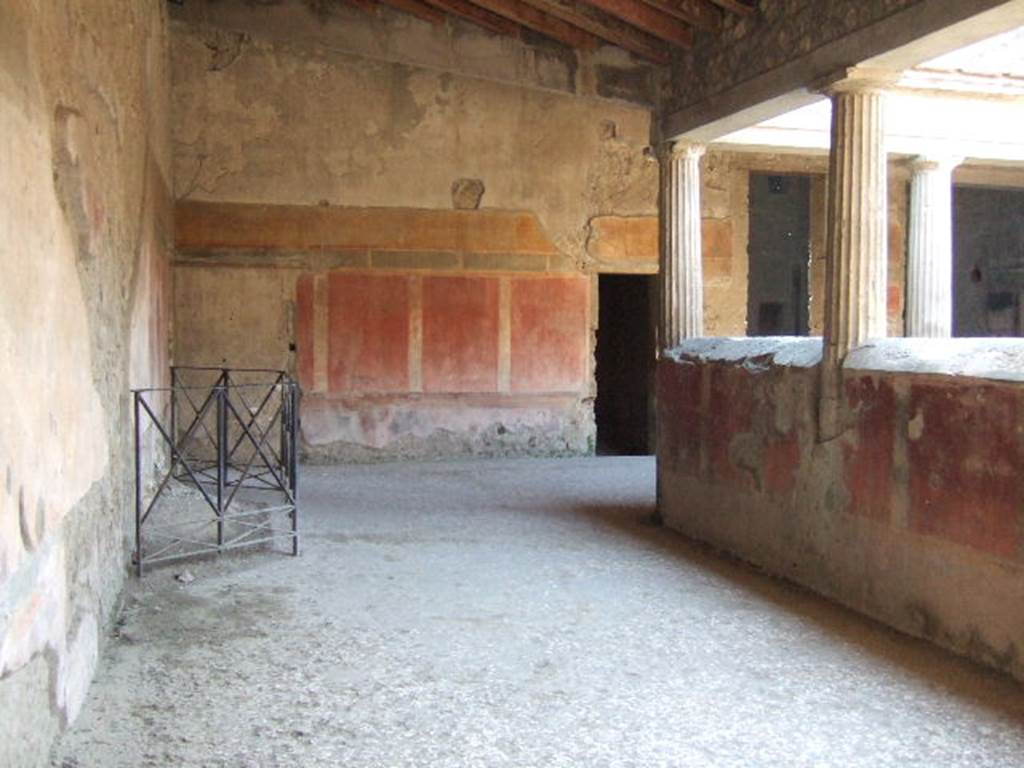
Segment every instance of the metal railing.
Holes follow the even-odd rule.
[[[284,541],[295,556],[299,551],[297,476],[297,460],[300,392],[297,383],[284,371],[172,366],[170,387],[133,390],[135,463],[135,547],[133,563],[140,578],[148,565]],[[157,467],[158,481],[147,483],[147,463]]]

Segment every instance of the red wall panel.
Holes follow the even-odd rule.
[[[299,277],[296,288],[296,311],[295,340],[297,347],[297,366],[299,382],[302,388],[307,391],[312,391],[314,384],[314,331],[313,327],[314,319],[314,278],[312,274],[304,274]]]
[[[336,393],[404,392],[409,389],[410,286],[412,278],[403,276],[334,273],[329,276],[328,293],[328,369],[329,391]]]
[[[499,295],[497,278],[475,277],[428,277],[423,279],[423,338],[422,355],[423,384],[425,392],[495,392],[498,387]]]
[[[520,278],[512,280],[511,291],[511,385],[514,392],[557,392],[580,391],[585,387],[586,356],[589,352],[588,317],[590,282],[586,277],[571,276],[550,278]]]

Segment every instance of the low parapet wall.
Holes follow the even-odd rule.
[[[660,360],[658,372],[658,488],[660,511],[667,525],[914,635],[922,636],[1024,680],[1024,416],[1024,344],[1018,340],[884,340],[851,353],[843,373],[843,430],[837,439],[819,442],[817,424],[821,339],[695,339]]]

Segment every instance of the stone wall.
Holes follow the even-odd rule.
[[[848,68],[865,63],[899,71],[982,39],[1015,28],[1019,23],[1019,10],[1005,0],[976,0],[966,3],[943,0],[762,0],[753,15],[724,14],[722,29],[697,33],[693,47],[676,53],[671,66],[670,84],[660,104],[659,130],[668,139],[684,135],[703,140],[747,126],[806,103],[806,93]]]
[[[359,460],[463,454],[565,454],[591,451],[596,272],[656,270],[657,252],[630,240],[634,221],[655,217],[658,167],[649,152],[651,69],[612,49],[577,53],[535,40],[502,38],[450,20],[440,27],[382,9],[374,16],[331,2],[322,15],[295,1],[254,5],[228,0],[216,3],[189,2],[173,25],[173,91],[178,254],[175,267],[176,359],[179,363],[283,367],[297,372],[305,390],[303,433],[309,457]],[[477,321],[466,324],[450,304],[461,296]],[[367,302],[361,314],[348,308],[356,300]],[[634,84],[613,92],[608,83]]]
[[[661,513],[669,526],[906,631],[932,640],[1024,680],[1024,487],[1018,470],[1024,449],[1018,425],[1024,403],[1020,373],[1024,349],[1018,340],[985,341],[892,339],[853,351],[844,368],[845,428],[838,438],[820,443],[817,425],[821,340],[704,340],[690,342],[658,365],[658,482]]]
[[[678,55],[673,65],[673,88],[667,108],[677,109],[705,100],[759,74],[775,69],[788,62],[797,59],[909,6],[917,4],[921,0],[875,0],[851,2],[847,0],[788,0],[780,1],[757,2],[759,13],[754,17],[732,14],[723,14],[723,27],[719,33],[697,35],[694,46]]]
[[[80,0],[58,4],[10,0],[0,4],[0,261],[4,265],[0,291],[0,396],[5,404],[0,417],[0,766],[46,765],[49,742],[79,711],[124,579],[132,476],[130,388],[164,382],[168,360],[169,258],[171,231],[168,34],[164,3],[153,0]]]

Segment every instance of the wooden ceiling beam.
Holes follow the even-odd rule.
[[[532,30],[574,48],[586,50],[593,50],[603,43],[600,38],[581,28],[568,23],[539,9],[532,4],[519,0],[473,0],[474,4]]]
[[[370,15],[375,15],[377,6],[374,0],[344,0],[349,4],[358,9]]]
[[[383,3],[417,17],[432,24],[437,25],[443,23],[445,19],[445,13],[419,0],[379,0]]]
[[[424,0],[429,4],[441,10],[464,19],[491,32],[515,37],[519,35],[520,26],[513,21],[465,0]]]
[[[654,7],[641,0],[586,0],[589,4],[645,32],[682,47],[691,47],[693,40],[693,30],[689,24]]]
[[[709,0],[713,3],[724,10],[740,15],[748,16],[752,16],[756,15],[757,11],[756,5],[749,5],[739,0]]]
[[[652,7],[687,24],[693,25],[704,29],[708,29],[711,22],[704,21],[700,23],[695,23],[693,11],[687,8],[678,0],[643,0],[643,2]],[[718,18],[710,29],[713,31],[720,28],[720,24]],[[713,13],[720,15],[720,11],[714,10]]]
[[[606,42],[611,43],[653,62],[666,65],[671,58],[669,49],[664,43],[618,19],[574,0],[524,0],[538,10],[588,32]]]

